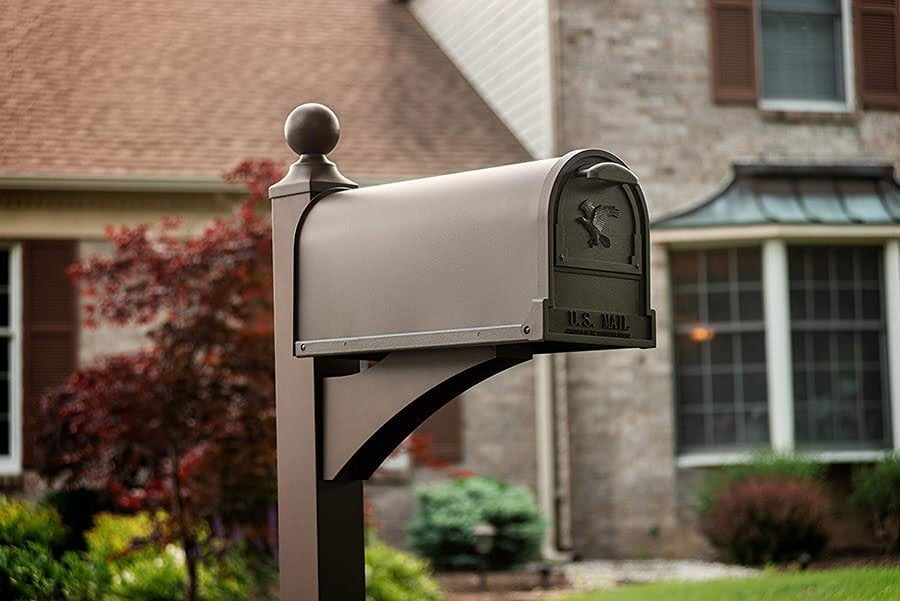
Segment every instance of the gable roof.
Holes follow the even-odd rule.
[[[0,71],[0,175],[216,177],[245,157],[271,157],[289,162],[296,159],[281,136],[284,119],[294,106],[312,100],[330,105],[342,121],[342,140],[331,157],[350,178],[386,178],[435,174],[527,160],[529,155],[402,5],[386,0],[202,0],[162,2],[83,2],[76,0],[9,0],[0,13],[0,49],[5,67]]]
[[[900,188],[894,178],[894,168],[891,164],[822,165],[734,164],[734,179],[720,192],[702,204],[663,218],[652,224],[655,229],[733,225],[750,225],[774,223],[787,224],[900,224]]]

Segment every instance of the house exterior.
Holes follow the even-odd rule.
[[[743,461],[760,448],[804,452],[827,464],[835,491],[846,492],[852,467],[900,447],[900,199],[894,171],[900,162],[900,6],[896,0],[535,0],[530,2],[411,0],[408,7],[521,142],[537,156],[552,156],[573,148],[598,146],[615,152],[640,176],[654,224],[652,228],[652,303],[658,315],[658,347],[650,351],[595,352],[541,359],[498,376],[463,396],[460,465],[534,488],[551,525],[545,553],[589,557],[688,556],[711,551],[699,535],[692,506],[696,487],[712,469]],[[842,520],[837,545],[866,543],[864,524],[850,514]],[[397,486],[390,503],[382,504],[389,532],[411,510]],[[518,99],[527,97],[548,117],[523,119]],[[545,53],[528,68],[502,68],[520,54]]]
[[[622,157],[641,179],[652,217],[652,302],[659,320],[657,349],[542,356],[488,380],[447,406],[422,427],[435,459],[527,486],[535,492],[549,525],[543,552],[549,557],[686,556],[710,552],[697,532],[692,503],[694,489],[710,470],[743,460],[756,449],[801,450],[828,464],[836,488],[846,488],[850,468],[900,446],[900,236],[895,168],[900,164],[899,0],[440,0],[247,3],[228,0],[119,6],[114,10],[71,2],[17,2],[0,19],[0,44],[12,68],[0,72],[0,344],[0,468],[8,489],[32,489],[34,405],[42,390],[60,381],[77,363],[140,343],[138,333],[83,329],[63,269],[73,258],[103,251],[106,224],[140,223],[180,213],[189,232],[233,206],[241,192],[220,183],[219,175],[245,156],[291,159],[279,134],[284,116],[301,100],[331,104],[343,121],[343,139],[333,157],[347,175],[364,184],[553,156],[578,147],[603,147]],[[442,471],[415,464],[401,451],[366,488],[384,538],[401,545],[414,508],[413,487],[445,476]],[[841,541],[859,543],[862,526],[849,519]]]
[[[132,349],[141,344],[140,331],[117,328],[85,329],[78,311],[78,299],[63,270],[77,258],[109,250],[103,234],[107,226],[158,222],[165,216],[181,216],[185,233],[199,232],[212,217],[228,213],[243,196],[243,189],[222,183],[221,175],[246,157],[294,160],[281,134],[285,117],[301,101],[320,101],[335,108],[344,128],[341,145],[331,156],[361,185],[527,160],[529,155],[406,9],[396,3],[364,0],[333,3],[207,1],[156,3],[11,2],[0,16],[0,48],[6,68],[0,70],[0,489],[37,495],[42,485],[32,472],[39,458],[34,440],[39,427],[37,407],[42,392],[60,382],[79,364],[105,354]]]

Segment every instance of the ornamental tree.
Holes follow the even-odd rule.
[[[43,399],[43,474],[59,487],[100,487],[113,495],[120,506],[130,510],[164,510],[169,522],[160,535],[178,541],[185,549],[187,576],[186,599],[193,601],[197,595],[197,565],[204,553],[202,532],[211,532],[225,539],[242,538],[274,550],[274,506],[276,494],[276,466],[272,311],[271,232],[268,220],[257,211],[269,185],[281,176],[281,168],[271,161],[245,161],[225,176],[225,180],[246,184],[249,196],[232,216],[215,220],[200,234],[189,238],[177,234],[178,221],[166,220],[161,224],[107,230],[114,249],[111,255],[86,258],[68,270],[85,300],[84,308],[87,327],[102,323],[145,328],[147,344],[142,350],[105,358],[80,369]]]

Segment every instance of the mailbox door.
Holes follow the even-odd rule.
[[[649,306],[649,272],[648,217],[645,202],[637,180],[618,158],[608,153],[593,151],[586,156],[576,157],[563,171],[551,196],[551,246],[550,301],[546,316],[546,339],[550,341],[618,347],[648,347],[656,345],[653,314]]]

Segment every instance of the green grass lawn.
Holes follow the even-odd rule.
[[[793,601],[900,601],[900,568],[858,568],[819,572],[787,573],[767,572],[758,578],[754,578],[691,583],[664,583],[645,585],[629,585],[618,589],[588,593],[566,598],[565,601]]]

